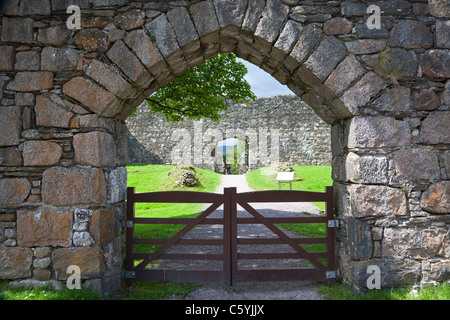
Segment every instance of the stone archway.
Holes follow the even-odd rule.
[[[114,0],[73,1],[81,8],[82,30],[67,30],[66,0],[41,0],[38,7],[31,0],[7,1],[3,7],[1,42],[0,77],[2,105],[0,111],[0,279],[65,280],[68,265],[80,265],[84,282],[99,286],[103,293],[114,293],[120,281],[123,252],[123,227],[126,175],[124,120],[146,97],[189,67],[197,65],[221,52],[233,52],[267,71],[308,103],[323,120],[332,125],[333,175],[340,224],[337,255],[343,280],[359,287],[367,287],[367,266],[380,266],[384,287],[448,280],[450,258],[449,235],[449,162],[450,78],[448,31],[448,3],[444,0],[430,0],[428,4],[403,1],[379,1],[383,13],[381,29],[367,29],[366,2],[300,3],[288,0],[149,2]]]

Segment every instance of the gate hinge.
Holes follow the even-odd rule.
[[[134,222],[131,220],[122,219],[120,220],[122,227],[127,228],[133,228],[134,226]]]
[[[340,277],[340,270],[338,269],[334,271],[327,271],[326,274],[326,279],[335,279],[339,277]]]
[[[124,269],[122,269],[122,278],[129,279],[134,279],[135,277],[135,271],[128,271]]]
[[[340,224],[339,225],[339,220],[337,219],[333,220],[328,220],[328,227],[337,228],[339,228]]]

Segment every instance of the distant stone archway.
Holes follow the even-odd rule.
[[[81,30],[67,30],[67,0],[41,0],[38,7],[32,0],[6,1],[2,9],[1,57],[0,158],[0,279],[37,281],[65,280],[68,265],[80,265],[85,284],[94,284],[104,293],[114,293],[120,281],[123,256],[123,226],[126,180],[125,119],[147,96],[190,67],[197,65],[221,52],[231,52],[261,67],[307,102],[323,120],[332,126],[333,173],[337,214],[340,224],[337,255],[342,276],[345,281],[362,288],[367,286],[367,266],[380,266],[384,287],[449,280],[450,255],[449,209],[450,167],[449,149],[450,45],[447,38],[450,14],[446,0],[430,0],[428,4],[403,1],[379,1],[383,16],[380,29],[367,29],[367,4],[363,2],[302,3],[284,0],[229,0],[168,2],[164,1],[86,0],[73,1],[81,8]]]

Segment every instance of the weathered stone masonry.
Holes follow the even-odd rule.
[[[154,91],[191,66],[195,66],[221,52],[232,52],[264,69],[309,104],[320,117],[331,126],[332,162],[337,214],[341,225],[338,234],[337,256],[343,280],[361,288],[366,287],[368,265],[378,265],[381,270],[383,287],[448,281],[450,276],[450,149],[450,37],[450,4],[448,0],[338,1],[284,0],[139,1],[112,0],[8,0],[2,2],[0,48],[0,278],[14,281],[64,281],[68,265],[80,265],[84,284],[96,285],[103,293],[113,293],[119,284],[123,257],[124,230],[119,220],[123,218],[126,181],[126,128],[124,122],[132,110]],[[81,9],[81,30],[69,30],[66,26],[68,4],[77,4]],[[366,9],[370,3],[381,8],[381,29],[368,29]]]
[[[177,138],[177,131],[189,137],[187,143],[189,148],[188,163],[193,163],[197,166],[223,172],[223,160],[220,154],[216,160],[211,154],[216,149],[217,143],[230,135],[240,137],[247,140],[249,144],[246,159],[240,161],[244,170],[250,170],[270,164],[271,159],[276,158],[281,162],[285,162],[295,165],[331,165],[331,153],[330,126],[320,119],[311,108],[295,96],[277,96],[258,99],[248,105],[228,102],[227,114],[223,114],[219,124],[210,120],[194,121],[187,121],[175,124],[166,121],[162,115],[150,114],[146,105],[138,106],[136,117],[129,117],[126,122],[130,134],[128,138],[128,164],[178,164],[173,155],[174,148],[185,142]],[[256,156],[253,161],[250,161],[250,152],[255,152]],[[275,144],[272,158],[272,139]],[[267,155],[263,157],[257,157],[261,154]],[[199,143],[199,149],[195,148]]]

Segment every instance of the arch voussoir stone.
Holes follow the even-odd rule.
[[[195,57],[201,49],[201,43],[193,22],[190,17],[189,12],[186,8],[182,7],[172,8],[167,14],[167,17],[173,29],[177,39],[179,45],[181,49],[184,53],[187,60],[189,61],[191,54],[195,60]],[[196,65],[196,62],[193,62],[193,65]]]
[[[130,79],[135,86],[140,87],[144,87],[149,84],[152,80],[152,76],[144,67],[135,55],[131,52],[123,41],[119,39],[106,53],[107,57]]]
[[[100,84],[110,92],[120,99],[125,99],[129,97],[133,92],[132,85],[128,82],[121,76],[120,71],[111,65],[102,62],[98,60],[92,60],[86,70],[86,74],[96,82]]]
[[[301,31],[302,31],[303,27],[300,23],[293,20],[288,20],[285,25],[280,35],[272,48],[270,55],[278,62],[283,62],[286,57],[291,51],[296,43]]]
[[[68,96],[76,100],[101,116],[112,117],[118,114],[121,102],[110,92],[99,86],[90,80],[83,77],[75,77],[63,86],[63,92]]]
[[[124,231],[119,222],[124,216],[126,180],[126,118],[144,99],[190,67],[196,66],[222,52],[231,52],[265,70],[310,105],[320,117],[332,127],[333,178],[336,197],[336,213],[339,221],[337,256],[343,279],[358,288],[367,289],[367,266],[377,265],[382,269],[382,287],[400,286],[406,283],[427,284],[449,280],[448,269],[450,262],[448,203],[448,189],[450,177],[450,145],[448,129],[450,86],[449,45],[445,38],[449,20],[448,0],[431,0],[427,2],[380,1],[382,15],[380,29],[371,29],[366,25],[368,4],[364,1],[306,2],[279,0],[127,1],[86,0],[74,2],[81,7],[81,30],[68,30],[66,22],[67,1],[40,1],[40,6],[33,6],[29,0],[5,1],[0,6],[1,29],[0,42],[0,279],[20,280],[65,281],[65,261],[75,262],[88,272],[83,279],[86,285],[93,285],[106,294],[116,291],[121,279]],[[57,241],[38,239],[43,245],[29,248],[22,231],[53,223],[53,219],[67,225],[59,228],[65,232]],[[39,212],[44,212],[43,220],[27,226]],[[17,271],[12,269],[12,264],[21,264]],[[52,211],[65,213],[54,217]]]
[[[155,39],[156,46],[170,67],[173,71],[175,75],[180,75],[185,71],[187,67],[183,55],[183,51],[180,50],[175,33],[165,14],[162,14],[150,22],[145,25],[146,30],[148,31],[151,37]]]

